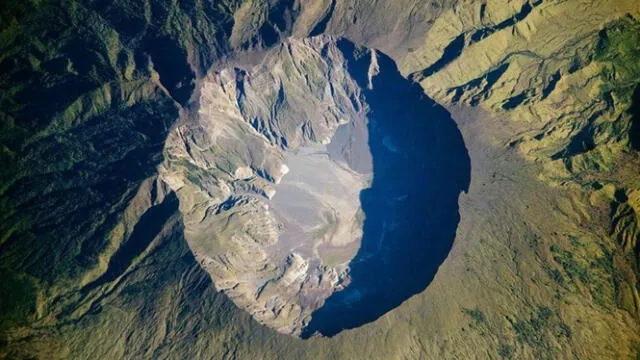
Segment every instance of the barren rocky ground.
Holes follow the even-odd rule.
[[[640,353],[639,230],[640,5],[635,1],[416,1],[303,0],[297,1],[97,1],[8,1],[0,5],[0,274],[0,358],[174,358],[283,359],[318,358],[370,359],[499,358],[636,359]]]

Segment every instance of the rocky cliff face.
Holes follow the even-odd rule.
[[[384,263],[374,264],[369,257],[389,257],[398,247],[409,253],[414,245],[400,245],[393,229],[410,226],[394,214],[423,210],[419,199],[426,199],[445,216],[424,214],[420,224],[422,233],[403,232],[404,240],[423,244],[443,242],[429,250],[432,264],[424,266],[426,275],[441,263],[439,248],[446,249],[451,239],[432,230],[429,221],[435,221],[443,234],[455,227],[455,221],[445,219],[457,218],[456,200],[459,191],[465,188],[463,177],[468,169],[467,155],[454,130],[449,135],[446,112],[406,91],[412,89],[407,80],[401,78],[388,58],[379,61],[377,51],[354,46],[347,41],[324,36],[301,39],[290,38],[265,54],[258,64],[215,70],[204,79],[198,91],[197,107],[180,122],[167,139],[165,162],[161,165],[160,176],[179,196],[185,227],[185,236],[198,261],[212,277],[216,287],[260,322],[287,334],[300,335],[317,309],[334,293],[349,287],[356,298],[379,291],[359,279],[351,286],[350,264],[367,265],[371,274],[380,273],[379,284],[388,282],[385,278],[411,284],[397,265],[385,269]],[[400,106],[380,104],[396,97],[405,102]],[[365,221],[385,223],[381,230],[365,225]],[[408,295],[399,283],[396,293],[401,300]],[[397,154],[395,158],[379,153],[378,142],[390,154]],[[377,294],[371,301],[385,303],[384,296]],[[437,157],[450,157],[447,161],[457,163],[453,168]],[[444,178],[454,186],[450,189],[438,182]],[[422,137],[409,136],[406,131],[424,133]],[[402,254],[407,264],[419,261]],[[425,280],[414,291],[421,290],[429,283]],[[362,244],[363,235],[374,244]],[[397,206],[384,205],[388,202],[400,202]],[[375,202],[363,207],[362,201]]]
[[[638,22],[640,10],[636,1],[329,1],[95,1],[47,0],[3,3],[0,10],[0,275],[0,358],[165,358],[188,357],[233,358],[471,358],[632,358],[638,354],[640,303],[638,292],[638,165]],[[386,71],[374,65],[369,48],[388,54],[406,78],[419,83],[425,93],[452,111],[471,156],[470,192],[460,197],[460,221],[454,229],[455,241],[427,289],[412,289],[391,309],[365,325],[327,338],[298,340],[259,325],[252,318],[286,333],[298,334],[321,303],[351,292],[337,291],[356,277],[354,259],[362,245],[359,193],[373,185],[363,141],[334,150],[331,145],[368,136],[357,124],[370,124],[369,80]],[[359,55],[343,51],[322,34],[364,45]],[[354,74],[344,65],[356,57],[366,60],[365,71]],[[340,198],[326,185],[321,193],[311,192],[330,180],[345,188]],[[402,272],[406,279],[424,273],[426,263]],[[392,280],[380,286],[399,290],[404,283]],[[308,178],[310,164],[326,178]],[[303,207],[291,207],[293,196],[306,199]]]
[[[245,68],[231,67],[210,73],[202,82],[194,114],[184,119],[168,137],[166,145],[166,162],[162,165],[161,176],[180,197],[188,241],[198,260],[211,275],[218,289],[225,292],[240,307],[248,311],[261,322],[286,333],[299,333],[313,311],[348,279],[348,262],[359,246],[362,223],[359,194],[371,181],[371,161],[366,136],[365,109],[358,85],[346,69],[346,56],[353,58],[356,54],[343,54],[333,38],[317,37],[305,40],[291,39],[269,51],[259,63]],[[348,137],[345,144],[332,155],[329,149],[340,126],[349,126],[357,136]],[[331,260],[319,252],[327,252],[345,251],[336,258]],[[376,56],[361,48],[362,56]]]

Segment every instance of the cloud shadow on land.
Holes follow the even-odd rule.
[[[362,87],[364,96],[370,108],[368,116],[369,145],[373,160],[373,179],[371,187],[361,192],[360,199],[366,218],[363,225],[364,232],[361,247],[350,264],[350,282],[344,290],[334,293],[321,308],[312,314],[312,319],[302,334],[303,338],[319,333],[326,336],[332,336],[345,329],[355,328],[375,320],[412,296],[423,291],[430,283],[451,249],[459,221],[458,197],[461,192],[468,190],[470,179],[470,160],[461,134],[447,110],[426,96],[420,86],[402,77],[395,64],[388,56],[378,53],[380,72],[373,80],[373,90],[367,90],[370,56],[348,56],[357,52],[355,46],[346,40],[340,40],[339,45],[347,58],[349,71]]]

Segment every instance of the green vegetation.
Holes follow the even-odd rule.
[[[548,307],[542,306],[529,318],[512,322],[512,326],[516,334],[518,342],[532,348],[537,358],[544,358],[548,357],[550,347],[561,338],[567,339],[571,337],[571,329]],[[501,354],[502,357],[509,357],[504,355]]]
[[[557,269],[552,269],[550,272],[550,276],[556,283],[560,285],[564,285],[565,281],[563,276],[561,272]]]
[[[605,92],[616,89],[623,89],[629,96],[632,89],[628,89],[627,86],[635,84],[640,80],[640,23],[628,17],[615,21],[600,32],[600,40],[595,50],[595,60],[605,63],[604,73],[603,74],[608,83],[602,91]]]
[[[571,280],[579,280],[586,285],[590,279],[590,275],[588,270],[588,266],[585,262],[575,258],[573,253],[565,250],[555,245],[551,245],[551,250],[554,254],[553,259],[562,266],[565,271]]]
[[[155,5],[145,1],[136,4],[123,0],[114,1],[108,6],[100,2],[84,2],[71,0],[17,1],[8,0],[0,12],[0,156],[0,237],[3,247],[0,259],[5,266],[47,282],[74,280],[96,265],[99,255],[109,246],[107,234],[118,221],[124,208],[142,180],[152,175],[162,158],[162,148],[167,132],[178,116],[176,102],[184,102],[191,94],[194,69],[206,69],[225,46],[222,32],[230,30],[235,1],[219,1],[210,6],[168,2]]]
[[[515,349],[511,346],[504,344],[500,344],[498,350],[498,354],[500,357],[508,359],[512,357],[514,350]]]
[[[10,271],[0,270],[0,307],[0,329],[12,326],[26,325],[30,317],[35,313],[36,299],[36,289],[32,282],[26,278]]]
[[[468,315],[474,320],[476,325],[482,323],[486,321],[486,318],[483,312],[478,309],[463,309],[463,312]]]
[[[547,307],[540,307],[535,315],[527,320],[518,321],[512,324],[520,342],[526,343],[533,347],[538,346],[543,340],[546,335],[547,329],[550,323],[550,319],[554,313]]]
[[[473,231],[463,228],[460,246],[472,248],[484,262],[465,264],[467,272],[451,275],[452,266],[441,270],[435,282],[479,273],[495,283],[496,299],[519,291],[510,306],[523,317],[511,322],[516,341],[501,337],[505,331],[478,309],[464,309],[463,326],[469,321],[496,337],[442,330],[445,343],[429,337],[434,328],[423,313],[458,299],[419,294],[392,315],[361,330],[346,332],[329,340],[296,341],[262,328],[216,291],[207,273],[198,266],[185,242],[178,223],[174,232],[160,239],[127,275],[102,290],[81,294],[87,275],[103,269],[98,260],[109,257],[108,249],[121,246],[107,235],[123,220],[125,208],[143,179],[153,175],[161,160],[164,137],[178,115],[178,104],[188,98],[194,70],[202,75],[215,60],[226,55],[235,9],[246,1],[151,1],[5,0],[0,7],[0,260],[3,269],[0,273],[0,329],[30,325],[37,307],[45,321],[36,329],[19,329],[20,334],[0,334],[0,358],[65,358],[286,358],[429,357],[417,343],[434,344],[450,357],[464,358],[464,351],[492,352],[504,358],[518,358],[522,346],[534,347],[536,358],[586,354],[594,358],[628,354],[627,344],[637,338],[634,325],[612,307],[618,275],[612,250],[594,247],[590,238],[552,246],[553,261],[546,265],[551,287],[563,296],[571,292],[569,312],[595,303],[612,316],[600,318],[585,314],[585,324],[566,324],[560,319],[554,304],[559,295],[530,314],[525,312],[532,298],[540,300],[539,285],[529,283],[529,275],[540,270],[527,260],[525,245],[515,236],[495,236],[500,255],[513,248],[517,270],[491,266],[511,264],[506,258],[495,256],[487,244],[473,241],[486,235],[518,230],[504,214],[523,212],[528,224],[545,228],[534,205],[520,210],[507,185],[491,203],[494,207],[477,217],[465,207],[459,210],[465,221],[476,225]],[[579,40],[556,58],[579,52],[569,72],[576,74],[592,60],[602,65],[602,100],[609,93],[618,110],[630,103],[631,95],[640,78],[640,24],[628,16],[603,28],[595,52]],[[421,28],[420,9],[390,0],[375,7],[357,0],[351,14],[357,27],[340,22],[340,13],[332,19],[344,34],[361,34],[369,41],[383,45],[396,38],[400,49],[404,44],[400,37],[385,31],[410,23],[418,45],[420,33],[431,34],[430,41],[438,42],[437,33]],[[626,129],[624,121],[597,123],[579,141],[597,147],[610,139],[618,140]],[[606,169],[618,154],[597,150],[595,157],[575,162],[575,169]],[[564,2],[544,4],[546,8],[529,19],[535,29],[539,18],[552,25]],[[501,122],[478,120],[479,136],[501,134],[512,125]],[[595,333],[586,342],[581,334],[591,320],[604,322],[613,333]],[[572,130],[583,118],[558,107],[558,116],[568,121]],[[453,13],[446,4],[433,3],[447,14],[472,14],[462,5]],[[551,236],[542,228],[543,240],[530,238],[529,248],[542,246]],[[293,16],[309,13],[312,3],[302,11],[276,10]],[[637,270],[637,251],[623,254]],[[596,11],[597,19],[614,18],[616,12]],[[507,157],[499,157],[490,166],[509,166]],[[389,16],[393,23],[361,25],[368,19],[384,22]],[[546,60],[528,67],[541,70],[554,59]],[[496,154],[474,143],[481,156]],[[621,344],[619,348],[600,352],[602,345]],[[411,11],[410,19],[388,4]],[[214,171],[233,171],[231,162]],[[558,122],[549,121],[544,130],[558,128]],[[470,200],[483,200],[477,192],[471,192]],[[478,299],[478,305],[487,310],[487,300]],[[471,284],[458,293],[484,285]],[[384,32],[385,42],[372,32]],[[199,174],[192,174],[191,181],[200,182]],[[614,180],[627,181],[621,173]],[[550,210],[546,217],[560,216]],[[260,41],[247,35],[247,42]],[[574,191],[560,185],[560,191]],[[535,111],[536,102],[527,103]]]
[[[585,244],[576,238],[570,238],[570,242],[573,247],[573,252],[563,249],[557,245],[552,245],[550,249],[553,255],[553,260],[561,266],[571,282],[575,284],[579,283],[587,289],[593,300],[597,304],[604,307],[608,306],[614,302],[615,294],[615,279],[617,271],[613,264],[613,252],[609,249],[602,245],[592,249],[587,248]],[[557,269],[553,269],[550,273],[551,277],[560,285],[564,285],[564,279],[561,273]]]
[[[569,143],[561,153],[567,170],[575,176],[577,181],[584,175],[611,171],[619,155],[617,145],[634,146],[631,142],[637,142],[637,124],[628,117],[611,116],[618,110],[625,110],[630,113],[634,112],[632,107],[634,92],[640,82],[640,23],[630,16],[625,16],[610,23],[600,30],[598,39],[592,45],[592,52],[585,54],[580,58],[575,58],[569,69],[570,73],[595,62],[600,69],[598,76],[599,94],[594,98],[607,108],[594,113],[588,112],[574,121],[584,124],[572,135]]]

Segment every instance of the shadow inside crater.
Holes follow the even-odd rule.
[[[373,161],[373,179],[371,187],[360,193],[361,204],[366,217],[363,226],[364,233],[360,249],[350,264],[350,282],[344,290],[335,293],[313,314],[310,322],[301,335],[304,339],[318,333],[331,337],[344,329],[354,328],[373,321],[427,287],[451,249],[459,222],[458,199],[460,193],[468,189],[470,178],[470,161],[462,136],[447,110],[426,96],[420,86],[402,77],[393,61],[385,55],[378,53],[380,72],[373,80],[373,90],[367,90],[370,59],[368,55],[354,58],[347,55],[357,53],[354,45],[344,39],[338,43],[349,60],[348,65],[351,74],[359,83],[369,107],[368,121],[369,145]]]

